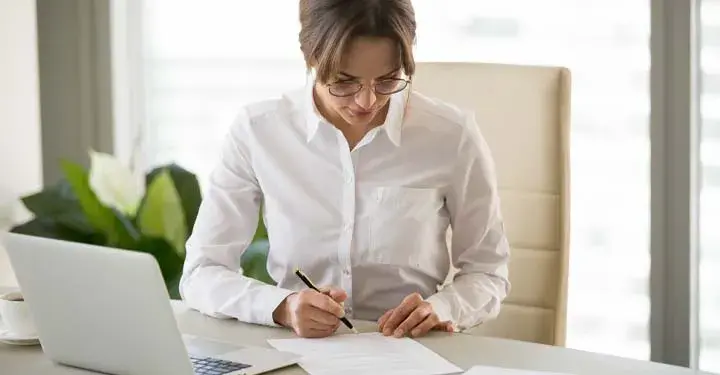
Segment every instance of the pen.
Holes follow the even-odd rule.
[[[321,293],[320,291],[309,279],[299,268],[296,268],[295,273],[303,282],[305,284],[310,288]],[[357,334],[358,332],[353,326],[351,322],[345,317],[341,317],[340,319],[344,324],[347,328],[349,328],[352,332]]]

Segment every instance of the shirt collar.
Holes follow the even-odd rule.
[[[386,116],[385,122],[380,126],[386,133],[391,142],[396,146],[400,146],[402,122],[405,110],[407,89],[392,95],[389,101],[389,107]],[[304,107],[307,129],[307,142],[311,141],[317,132],[321,122],[329,122],[323,118],[317,108],[314,98],[314,93],[315,77],[313,73],[309,73],[304,93]]]
[[[311,141],[317,132],[320,122],[323,120],[315,104],[314,95],[314,89],[315,77],[312,72],[308,74],[306,85],[304,92],[304,105],[305,117],[307,125],[307,142]]]
[[[388,137],[395,146],[400,146],[402,125],[405,111],[406,99],[406,92],[409,88],[406,89],[398,93],[392,95],[389,101],[389,106],[385,121],[383,125],[381,125],[385,130],[388,136]]]

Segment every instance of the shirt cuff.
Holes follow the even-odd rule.
[[[273,313],[278,306],[291,294],[295,292],[294,291],[277,287],[275,286],[268,285],[263,287],[264,290],[258,292],[258,296],[262,296],[262,300],[254,306],[252,307],[259,323],[267,326],[276,327],[280,327],[280,325],[275,322],[273,318]]]
[[[453,319],[450,306],[439,294],[433,294],[425,300],[431,305],[433,310],[437,315],[440,322],[450,321],[454,326],[456,322]]]

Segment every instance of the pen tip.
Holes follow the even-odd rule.
[[[359,334],[358,330],[356,328],[352,328],[351,331],[356,334]]]

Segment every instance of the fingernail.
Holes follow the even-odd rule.
[[[394,333],[394,336],[398,338],[399,338],[400,336],[401,338],[404,333],[402,329],[398,328]]]
[[[411,332],[412,336],[418,336],[420,334],[420,330],[419,329],[415,329]]]

